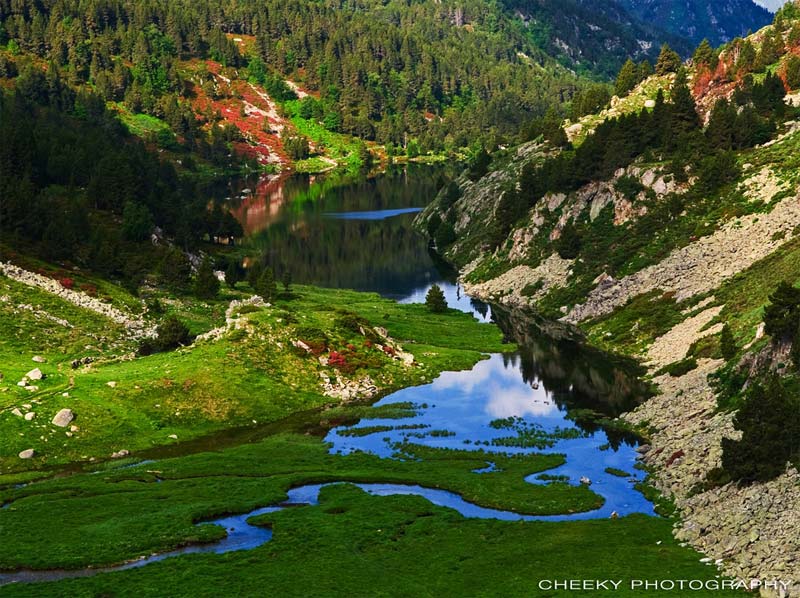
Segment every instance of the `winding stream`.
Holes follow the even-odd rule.
[[[355,484],[374,495],[413,494],[468,517],[534,521],[559,521],[653,513],[653,506],[633,486],[644,477],[636,466],[636,440],[567,417],[571,408],[589,409],[611,418],[629,409],[645,397],[645,389],[626,367],[568,341],[551,339],[523,317],[499,311],[465,296],[451,273],[428,252],[425,241],[410,228],[414,215],[431,199],[439,183],[436,171],[400,172],[327,190],[315,198],[311,179],[290,180],[277,189],[269,183],[240,182],[257,191],[242,195],[239,188],[229,193],[240,200],[234,210],[251,235],[249,242],[260,250],[265,261],[277,267],[288,266],[297,282],[374,291],[402,302],[422,302],[431,284],[440,284],[450,306],[470,313],[483,322],[495,321],[520,348],[514,355],[491,355],[468,371],[444,373],[430,384],[398,391],[378,401],[377,406],[409,401],[417,407],[415,416],[401,420],[370,420],[330,429],[325,438],[334,453],[364,451],[392,459],[398,443],[408,442],[437,448],[480,449],[487,453],[487,468],[475,471],[475,476],[494,470],[491,452],[514,453],[556,452],[566,455],[566,464],[545,473],[569,484],[591,483],[591,489],[605,499],[601,508],[590,512],[551,516],[531,516],[481,507],[447,491],[402,484]],[[0,575],[0,583],[49,581],[133,568],[191,553],[222,553],[252,549],[271,541],[272,530],[248,524],[249,518],[295,505],[316,505],[322,485],[314,484],[290,489],[287,502],[196,524],[222,526],[228,534],[219,542],[185,547],[116,566],[68,571],[21,571]],[[522,442],[525,431],[537,431],[545,445]],[[235,434],[216,442],[212,439],[202,440],[215,448],[237,442]],[[151,465],[152,460],[172,455],[154,452],[132,467]],[[553,483],[537,472],[526,479],[531,484]],[[373,434],[362,428],[380,426]]]

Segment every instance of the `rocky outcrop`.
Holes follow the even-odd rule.
[[[47,277],[24,269],[7,262],[0,262],[0,273],[20,283],[41,289],[77,306],[99,314],[124,327],[133,338],[155,337],[155,328],[141,317],[128,313],[98,299],[81,292],[65,288],[57,281]]]
[[[203,342],[219,340],[223,335],[230,331],[237,329],[245,329],[247,326],[247,319],[240,317],[239,312],[243,307],[256,308],[260,308],[269,307],[270,304],[266,303],[263,298],[257,295],[254,295],[246,299],[231,301],[225,313],[225,325],[211,330],[196,337],[195,342]]]
[[[484,283],[472,284],[464,282],[464,289],[467,294],[495,302],[506,299],[503,303],[512,307],[525,307],[530,300],[535,300],[544,296],[547,292],[556,287],[565,285],[574,261],[560,258],[557,254],[553,254],[535,268],[524,265],[517,266],[500,276]],[[531,288],[533,284],[536,290],[526,296],[522,293],[527,287]]]

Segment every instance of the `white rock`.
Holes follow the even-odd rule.
[[[24,415],[24,419],[27,421],[31,421],[32,420],[36,417],[36,413],[34,412],[29,412]]]
[[[53,419],[52,421],[53,425],[60,427],[67,427],[73,420],[75,416],[72,410],[66,408],[59,411]]]
[[[30,380],[39,380],[43,379],[44,375],[43,374],[39,368],[35,368],[37,369],[32,370],[25,375],[25,379],[26,378]]]
[[[119,451],[112,453],[111,457],[116,459],[117,458],[121,458],[126,457],[131,453],[126,449],[124,449]]]
[[[109,386],[111,388],[116,388],[117,384],[117,382],[115,381],[109,381],[108,383],[107,381],[107,386]]]
[[[178,439],[178,436],[176,434],[172,434],[168,436],[168,438],[176,440]]]
[[[18,455],[20,459],[32,459],[35,454],[35,453],[34,449],[26,449],[19,453],[19,455]]]
[[[34,356],[31,360],[37,363],[45,363],[46,361],[46,359],[40,356]]]
[[[656,101],[651,99],[645,100],[644,107],[649,109],[654,108],[656,105]]]

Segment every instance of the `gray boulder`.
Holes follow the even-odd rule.
[[[52,421],[53,425],[60,427],[67,427],[73,420],[75,416],[72,410],[66,408],[59,411],[55,416]]]

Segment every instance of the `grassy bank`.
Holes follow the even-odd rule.
[[[135,570],[49,584],[8,586],[2,589],[6,596],[163,596],[262,595],[265,587],[274,595],[435,596],[495,595],[556,597],[575,594],[538,589],[541,579],[623,579],[622,589],[614,594],[625,596],[642,595],[626,588],[630,579],[714,579],[715,570],[700,563],[697,554],[672,540],[670,520],[640,516],[566,523],[521,522],[469,519],[413,496],[373,497],[348,484],[323,488],[319,506],[297,507],[250,520],[273,528],[273,540],[254,550],[218,555],[188,555]],[[45,484],[2,514],[10,531],[26,526],[4,550],[4,566],[25,562],[39,566],[113,560],[173,544],[178,539],[210,540],[222,534],[220,528],[195,528],[192,519],[233,511],[239,512],[284,498],[286,487],[308,480],[424,480],[426,468],[445,482],[440,487],[459,489],[480,503],[491,497],[492,504],[512,504],[516,494],[513,486],[491,484],[497,490],[469,493],[469,477],[477,481],[471,486],[489,488],[480,482],[486,474],[469,473],[481,456],[463,460],[442,455],[438,461],[407,464],[382,461],[373,473],[366,455],[343,458],[321,454],[319,442],[288,436],[257,446],[149,466],[161,470],[162,484],[140,469]],[[40,515],[46,512],[68,516],[65,523],[54,528]],[[735,592],[710,591],[693,595],[734,596]],[[81,542],[84,556],[76,557],[75,541]],[[535,460],[520,466],[527,471],[537,468]],[[649,596],[669,596],[669,592],[650,591]],[[511,480],[517,472],[496,474]],[[262,459],[251,458],[256,450]]]
[[[354,382],[369,377],[380,393],[430,381],[443,370],[466,369],[482,358],[482,352],[508,351],[514,346],[503,344],[500,331],[457,311],[435,316],[421,305],[400,305],[372,294],[298,287],[282,295],[272,306],[249,309],[237,314],[237,323],[215,340],[203,341],[179,350],[142,357],[135,356],[136,343],[128,340],[123,329],[102,316],[75,306],[59,298],[3,278],[0,326],[4,332],[0,347],[0,429],[0,466],[5,473],[77,461],[109,458],[114,451],[135,451],[196,438],[225,429],[262,424],[339,400],[323,395],[322,375]],[[163,314],[177,314],[197,334],[225,324],[224,314],[230,300],[250,296],[245,289],[224,291],[217,302],[153,294],[148,299],[159,299]],[[23,375],[38,366],[45,375],[34,392],[16,385]],[[61,429],[51,424],[54,414],[65,407],[75,411],[74,429]],[[413,353],[415,362],[409,366],[392,354],[395,348]],[[379,325],[395,340],[393,349],[382,350],[389,343],[373,331]],[[323,343],[310,353],[296,347],[297,341]],[[18,459],[18,452],[32,448],[37,452],[33,460]],[[70,361],[90,357],[94,362],[73,370]],[[333,351],[342,358],[338,365],[323,362]],[[13,410],[36,415],[28,421]],[[47,363],[32,362],[34,354],[43,357]],[[150,314],[154,322],[163,315]]]

